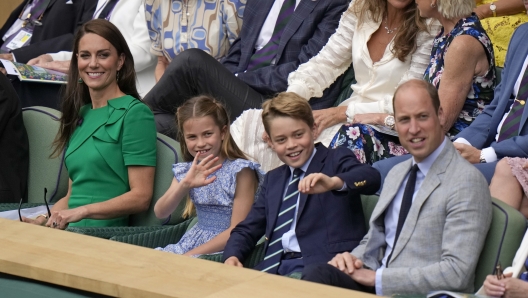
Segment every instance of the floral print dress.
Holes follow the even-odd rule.
[[[457,120],[449,132],[452,137],[471,124],[472,121],[483,111],[484,107],[490,103],[493,98],[496,81],[495,66],[495,61],[493,47],[489,38],[476,15],[472,14],[470,17],[464,18],[458,21],[453,30],[445,36],[443,27],[435,39],[431,53],[431,59],[424,75],[424,80],[429,81],[438,89],[440,85],[442,74],[444,70],[444,58],[454,38],[461,35],[470,35],[479,41],[483,46],[489,62],[489,68],[484,76],[474,76],[472,86],[467,96],[461,112]]]
[[[457,121],[449,131],[449,136],[454,136],[468,126],[481,113],[485,106],[490,103],[493,98],[496,81],[494,52],[490,40],[476,15],[472,13],[470,17],[459,20],[451,32],[445,35],[443,27],[434,40],[430,62],[424,74],[424,80],[429,81],[438,89],[440,85],[442,74],[444,70],[444,57],[451,43],[455,37],[462,35],[470,35],[477,39],[483,46],[489,62],[489,69],[483,77],[475,76],[472,85]],[[394,156],[400,156],[408,152],[401,146],[397,137],[381,133],[375,130],[371,126],[357,123],[343,125],[334,137],[329,147],[333,148],[344,146],[354,152],[359,162],[371,164],[377,161]]]

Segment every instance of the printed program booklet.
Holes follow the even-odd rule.
[[[43,83],[63,84],[67,84],[67,74],[53,70],[46,69],[41,67],[14,62],[8,60],[0,59],[0,61],[3,65],[7,73],[11,75],[15,75],[19,77],[20,81],[38,82]]]

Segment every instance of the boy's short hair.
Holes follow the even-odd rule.
[[[312,129],[314,125],[314,119],[312,110],[307,100],[292,92],[282,92],[273,98],[268,100],[263,103],[262,120],[266,133],[270,136],[270,121],[277,117],[288,117],[303,121]]]

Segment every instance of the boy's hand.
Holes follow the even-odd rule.
[[[237,257],[233,256],[225,260],[224,264],[226,264],[232,266],[239,267],[243,267],[243,264],[239,261]]]
[[[306,194],[317,194],[322,193],[333,190],[337,190],[342,188],[344,184],[340,178],[336,177],[328,177],[327,175],[320,173],[314,173],[304,177],[299,183],[298,188],[301,193]]]

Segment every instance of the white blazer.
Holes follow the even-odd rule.
[[[144,9],[144,0],[124,0],[118,1],[111,14],[109,21],[113,23],[121,32],[125,39],[131,51],[134,60],[134,64],[138,82],[137,88],[139,93],[142,97],[149,92],[155,84],[154,70],[156,65],[157,59],[154,55],[150,53],[150,46],[151,42],[149,36],[146,24]],[[60,52],[58,53],[50,54],[54,60],[71,60],[72,52]],[[100,12],[99,8],[107,2],[107,0],[98,0],[96,13]]]

